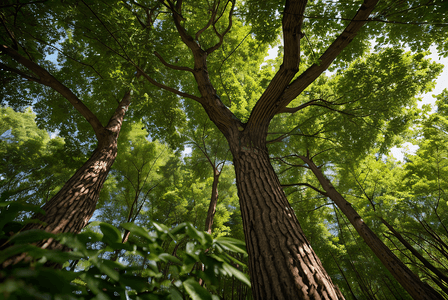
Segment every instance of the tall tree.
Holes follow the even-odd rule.
[[[178,107],[184,108],[188,115],[189,107],[199,104],[226,139],[233,157],[242,218],[248,250],[253,293],[256,299],[337,299],[343,297],[331,281],[304,235],[271,164],[266,140],[273,120],[281,116],[306,112],[314,107],[339,110],[324,101],[307,97],[308,90],[331,65],[343,73],[352,60],[368,51],[372,38],[378,43],[377,48],[381,48],[386,44],[408,44],[415,50],[422,50],[443,37],[443,28],[431,24],[446,24],[446,3],[419,1],[388,1],[366,0],[361,3],[344,0],[329,4],[318,1],[291,0],[284,1],[167,1],[125,2],[123,7],[113,1],[89,5],[86,1],[76,2],[72,11],[90,14],[86,21],[95,21],[96,28],[88,28],[82,18],[68,19],[67,44],[74,36],[87,46],[85,53],[92,65],[99,59],[90,50],[101,46],[104,59],[116,58],[115,62],[127,70],[123,74],[131,75],[125,64],[137,70],[137,75],[160,89],[145,92],[146,86],[139,91],[151,100],[138,107],[140,116],[144,116],[150,134],[178,134],[176,126]],[[271,79],[252,76],[260,67],[260,58],[267,44],[276,40],[281,31],[283,35],[283,55],[281,63]],[[241,75],[222,79],[220,65],[224,66],[224,74],[236,74],[245,59],[249,70]],[[153,121],[167,116],[173,117],[171,124],[155,128]],[[150,35],[145,35],[146,25],[157,14],[158,18]],[[223,63],[232,52],[238,54],[235,65]],[[394,68],[379,66],[374,72],[388,72]],[[375,99],[368,99],[370,106],[375,106]],[[332,134],[345,136],[341,129]],[[154,49],[147,40],[156,41]],[[322,112],[316,119],[328,117]],[[115,74],[120,75],[122,70],[117,67]],[[174,93],[170,98],[163,90]],[[14,24],[14,12],[9,23]],[[247,46],[238,48],[244,40]],[[21,43],[13,42],[9,49]],[[240,88],[241,84],[254,90]],[[447,46],[439,42],[441,50]],[[368,74],[361,69],[357,74]],[[373,125],[368,129],[377,132]],[[72,45],[70,49],[81,49]],[[160,61],[157,65],[154,56]]]
[[[183,42],[191,51],[194,61],[194,68],[185,67],[182,69],[193,74],[198,86],[200,97],[178,93],[200,103],[211,119],[226,138],[233,156],[247,247],[250,255],[249,262],[254,297],[258,299],[267,298],[287,299],[297,297],[305,299],[314,298],[336,299],[342,297],[332,283],[305,237],[293,213],[270,162],[266,142],[269,125],[274,116],[283,113],[294,113],[312,105],[316,101],[311,101],[292,108],[286,107],[322,74],[355,37],[373,12],[378,1],[365,1],[349,19],[351,20],[342,32],[328,47],[316,62],[296,77],[300,66],[301,40],[304,35],[301,30],[307,1],[286,1],[282,17],[283,44],[284,50],[283,63],[253,108],[246,122],[240,121],[231,110],[223,104],[210,79],[207,64],[207,58],[220,47],[232,25],[232,18],[236,3],[228,2],[223,6],[218,1],[209,7],[209,20],[203,27],[191,26],[186,14],[188,10],[183,8],[183,1],[168,1],[164,4],[171,12],[175,26]],[[203,41],[200,36],[210,28],[216,35],[216,42]],[[228,21],[222,21],[221,16],[225,13],[229,15]],[[144,75],[151,82],[150,75]]]
[[[89,109],[75,92],[44,67],[38,63],[41,57],[36,57],[31,53],[37,50],[40,45],[22,41],[23,30],[30,35],[36,33],[31,30],[13,26],[13,24],[23,18],[22,14],[31,13],[29,4],[26,8],[12,5],[1,16],[3,30],[6,34],[1,42],[2,61],[0,66],[4,72],[16,74],[26,80],[37,83],[49,88],[67,100],[88,123],[93,130],[97,141],[97,145],[91,156],[64,185],[57,194],[52,197],[42,208],[45,213],[40,213],[34,216],[38,221],[26,225],[25,230],[40,228],[52,233],[69,232],[79,233],[81,229],[85,227],[95,210],[99,194],[117,154],[117,139],[121,129],[125,114],[130,104],[131,91],[122,92],[121,100],[117,100],[116,108],[106,125],[103,125],[97,115]],[[52,249],[62,248],[63,247],[52,238],[38,243],[40,247]],[[25,253],[11,260],[4,262],[4,266],[20,261],[26,257]],[[33,15],[34,21],[38,23],[46,22],[41,15]],[[45,41],[40,42],[45,45]],[[23,52],[23,56],[19,51]]]
[[[396,279],[414,299],[442,299],[444,298],[428,285],[424,283],[385,245],[363,220],[357,212],[351,205],[334,187],[315,164],[309,156],[299,156],[312,171],[318,180],[325,192],[321,192],[335,203],[348,219],[362,238],[380,260]]]

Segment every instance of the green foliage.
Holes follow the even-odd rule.
[[[233,276],[250,287],[249,279],[235,265],[244,265],[228,254],[236,253],[246,255],[244,243],[234,239],[221,237],[214,239],[206,233],[198,230],[190,224],[184,223],[172,228],[158,223],[151,223],[152,230],[130,223],[121,224],[123,228],[130,231],[134,239],[121,245],[121,231],[108,223],[98,223],[101,232],[86,231],[78,235],[64,234],[56,235],[39,230],[18,232],[10,236],[4,231],[9,225],[2,222],[0,241],[9,247],[1,252],[0,263],[3,263],[15,255],[26,252],[31,260],[29,263],[20,263],[0,270],[0,293],[7,299],[39,298],[60,299],[190,299],[219,299],[214,294],[222,276]],[[30,244],[45,238],[54,238],[73,250],[69,252],[42,249]],[[116,250],[126,250],[126,255],[139,257],[142,262],[137,266],[123,259],[118,262],[99,257]],[[81,259],[89,262],[90,266],[83,269],[69,270],[53,269],[47,265],[61,264]],[[177,245],[177,251],[170,255],[161,246],[166,243]],[[95,243],[103,244],[102,250],[97,250],[90,246]],[[9,206],[8,216],[14,215],[14,208]],[[206,289],[198,283],[199,278],[204,281]],[[19,209],[30,209],[22,205]],[[197,268],[204,263],[204,269]]]
[[[159,299],[212,299],[222,291],[233,292],[234,281],[223,276],[230,273],[245,282],[242,265],[232,259],[245,260],[241,245],[223,236],[244,238],[233,169],[224,137],[211,122],[200,104],[149,84],[135,69],[136,65],[160,84],[200,97],[198,87],[191,73],[166,67],[154,54],[155,50],[169,65],[194,68],[192,53],[182,42],[163,1],[37,1],[26,3],[8,0],[1,7],[0,43],[11,47],[44,68],[75,93],[97,117],[105,125],[125,91],[132,90],[132,104],[126,115],[119,141],[117,159],[102,192],[95,218],[106,223],[94,223],[81,235],[56,237],[75,250],[65,253],[39,249],[26,243],[51,235],[35,232],[8,235],[22,227],[13,217],[25,207],[28,215],[36,211],[24,203],[41,204],[50,198],[79,166],[96,144],[90,125],[62,96],[53,90],[17,76],[2,65],[33,75],[30,71],[5,55],[0,58],[0,100],[2,104],[0,122],[0,201],[0,219],[2,244],[8,239],[16,245],[1,252],[2,259],[26,251],[33,257],[32,268],[22,265],[3,271],[2,293],[15,297],[122,297]],[[293,108],[315,99],[315,104],[288,115],[280,114],[271,123],[268,137],[271,160],[283,184],[305,183],[319,187],[313,176],[294,155],[310,153],[336,187],[356,208],[366,222],[393,249],[403,249],[379,221],[379,217],[387,218],[416,248],[439,268],[446,271],[447,174],[448,91],[438,97],[437,113],[427,117],[416,106],[419,95],[432,89],[441,67],[425,58],[428,47],[435,43],[440,55],[447,55],[447,2],[422,0],[402,1],[381,1],[365,26],[331,66],[333,74],[322,75],[290,104]],[[264,62],[268,45],[278,45],[285,1],[249,1],[235,1],[232,29],[224,36],[222,45],[207,57],[207,71],[220,100],[244,123],[282,63],[282,45],[276,59]],[[308,238],[328,271],[345,295],[352,293],[354,298],[406,298],[405,294],[369,251],[326,197],[303,185],[284,188]],[[302,29],[299,75],[319,58],[350,21],[362,2],[309,0],[306,8]],[[204,51],[220,40],[214,31],[223,32],[229,21],[230,2],[184,1],[182,24]],[[195,230],[203,227],[209,203],[213,178],[212,166],[220,168],[219,196],[212,237]],[[411,139],[413,125],[418,127],[413,142],[421,148],[403,164],[384,157],[391,147]],[[396,254],[426,281],[431,283],[431,275],[406,251]],[[212,5],[219,5],[218,13],[222,15],[215,28],[209,27],[197,38],[193,35],[207,24]],[[45,262],[73,263],[79,261],[70,271],[46,269]],[[128,243],[121,244],[122,232],[131,232]],[[190,154],[180,153],[187,144],[193,148]],[[205,281],[206,291],[198,282],[199,277]],[[200,261],[206,265],[203,271],[197,267]],[[58,137],[50,138],[49,132],[58,132]],[[118,262],[107,260],[117,254]],[[402,51],[406,45],[413,53]]]
[[[0,165],[0,191],[2,200],[27,202],[28,203],[40,204],[50,199],[70,177],[76,168],[80,167],[85,156],[71,149],[62,138],[58,137],[51,138],[45,130],[38,129],[35,122],[35,115],[29,107],[23,113],[17,112],[9,108],[0,108],[0,154],[1,158]]]

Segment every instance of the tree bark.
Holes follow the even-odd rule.
[[[269,124],[275,115],[286,112],[286,106],[317,78],[355,37],[377,4],[379,0],[364,0],[351,22],[320,58],[320,62],[313,65],[294,80],[300,66],[300,40],[303,36],[301,30],[307,0],[286,0],[282,18],[284,53],[282,65],[252,110],[247,123],[241,122],[221,101],[210,80],[207,65],[207,57],[221,45],[224,36],[232,26],[233,1],[229,16],[229,24],[222,34],[215,31],[220,41],[210,48],[203,50],[197,40],[202,32],[198,31],[193,37],[183,26],[185,20],[182,16],[182,0],[174,2],[168,2],[175,26],[184,44],[191,50],[194,60],[194,68],[180,68],[192,73],[195,78],[201,97],[186,94],[159,84],[139,69],[147,80],[155,85],[177,94],[194,100],[201,104],[209,117],[227,139],[233,156],[246,242],[249,255],[249,265],[254,299],[344,299],[339,289],[334,285],[305,237],[282,189],[279,181],[270,163],[266,145],[266,140]]]
[[[41,229],[53,233],[61,233],[66,232],[79,233],[87,224],[95,210],[101,189],[115,159],[117,155],[117,141],[125,113],[130,103],[130,93],[128,92],[119,104],[114,114],[107,125],[97,136],[101,136],[97,147],[89,159],[65,184],[59,192],[42,207],[46,214],[36,214],[31,218],[40,221],[35,223],[29,223],[22,230]],[[52,238],[35,243],[38,246],[45,249],[64,249],[64,246],[60,244]],[[26,253],[22,254],[4,262],[2,266],[5,267],[23,260],[28,260]]]
[[[310,168],[319,181],[326,194],[341,210],[353,226],[369,247],[394,277],[411,296],[414,299],[423,299],[427,300],[444,299],[440,294],[431,287],[423,282],[408,268],[401,261],[375,234],[367,225],[351,205],[333,186],[330,182],[323,174],[310,158],[303,156],[299,156]]]
[[[205,225],[205,230],[211,235],[214,218],[215,212],[216,214],[216,209],[218,197],[218,186],[220,173],[216,167],[214,167],[214,173],[213,178],[212,189],[211,198],[207,215]]]
[[[234,163],[247,249],[249,254],[249,265],[254,299],[344,299],[337,287],[335,287],[314,251],[305,237],[294,213],[282,189],[279,181],[271,165],[266,147],[242,147],[236,145],[235,141],[230,141],[232,153],[234,157]]]

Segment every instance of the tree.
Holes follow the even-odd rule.
[[[193,152],[199,152],[200,158],[195,158],[195,163],[199,165],[194,168],[198,173],[206,173],[203,169],[203,165],[200,160],[204,160],[211,168],[212,172],[212,187],[210,201],[205,224],[205,231],[211,234],[218,201],[218,189],[219,179],[224,167],[227,162],[226,157],[229,151],[225,146],[225,141],[223,141],[222,136],[217,136],[216,131],[211,128],[211,122],[207,119],[194,131],[191,133],[190,142],[193,147]]]
[[[292,108],[287,108],[288,104],[298,96],[323,73],[342,51],[354,38],[374,10],[378,1],[365,1],[343,31],[321,56],[318,63],[313,64],[296,78],[300,63],[300,41],[303,36],[301,28],[304,14],[306,1],[287,1],[283,12],[282,23],[284,50],[283,63],[253,108],[247,122],[240,121],[221,101],[209,78],[206,59],[223,43],[223,37],[231,28],[232,15],[235,3],[230,3],[231,7],[220,10],[219,5],[214,5],[211,10],[209,22],[193,35],[187,29],[188,22],[183,15],[182,1],[168,2],[167,7],[173,15],[173,20],[182,40],[192,53],[194,60],[194,68],[185,69],[194,75],[201,97],[190,95],[188,97],[200,103],[211,119],[226,138],[233,156],[248,251],[250,253],[249,264],[254,295],[256,299],[267,298],[285,299],[294,297],[305,298],[338,298],[338,292],[318,260],[302,232],[300,227],[283,192],[279,181],[270,163],[266,142],[270,122],[278,113],[295,113],[316,102],[311,101]],[[219,40],[213,45],[201,46],[199,42],[200,35],[207,30],[211,25]],[[229,19],[227,26],[221,25],[221,31],[217,30],[218,19],[225,9],[229,9]],[[255,274],[270,274],[265,276],[255,276]],[[421,293],[419,297],[427,297]],[[303,284],[297,284],[298,279]]]
[[[44,213],[36,214],[33,218],[40,221],[26,224],[25,230],[43,228],[50,233],[70,232],[79,233],[81,229],[85,227],[94,212],[101,188],[117,155],[117,140],[127,109],[130,104],[131,92],[126,91],[109,120],[104,127],[99,119],[70,88],[57,79],[46,69],[38,64],[30,52],[36,50],[32,47],[28,47],[18,40],[8,21],[7,17],[17,17],[17,13],[23,14],[23,11],[13,13],[7,9],[8,16],[1,15],[3,27],[7,34],[2,40],[1,53],[7,56],[0,64],[2,70],[14,73],[29,81],[33,81],[50,88],[67,100],[90,125],[94,131],[98,144],[92,155],[48,202],[43,207]],[[55,249],[63,247],[51,238],[37,243],[44,248]],[[4,262],[3,267],[26,258],[26,252],[12,260]],[[18,52],[18,46],[27,54],[28,58]],[[36,22],[42,21],[38,16],[34,16]],[[8,46],[11,42],[15,46]],[[29,9],[27,6],[24,10]]]
[[[310,299],[314,298],[337,299],[342,296],[325,271],[306,238],[289,203],[270,160],[267,138],[274,121],[285,114],[316,113],[312,108],[343,112],[338,106],[342,104],[307,97],[307,93],[331,64],[342,73],[353,60],[367,53],[372,39],[378,42],[377,49],[387,44],[410,44],[413,50],[425,50],[432,42],[437,42],[442,50],[447,46],[439,42],[443,35],[443,27],[428,24],[446,24],[446,3],[414,1],[405,2],[366,0],[361,4],[347,1],[329,4],[296,0],[262,2],[256,1],[212,1],[189,2],[179,0],[143,3],[125,2],[123,7],[114,2],[92,6],[83,1],[72,11],[88,12],[96,27],[88,31],[79,18],[68,26],[68,32],[93,49],[102,49],[130,74],[129,69],[135,69],[139,77],[159,88],[148,92],[154,102],[159,101],[164,105],[153,105],[154,110],[138,110],[150,126],[152,117],[160,117],[153,113],[162,106],[175,116],[178,105],[184,106],[188,121],[190,107],[199,104],[226,139],[232,154],[248,253],[253,292],[255,299],[269,298],[286,299],[293,298]],[[249,44],[238,52],[237,65],[247,60],[249,66],[242,76],[235,76],[232,87],[240,83],[248,87],[259,85],[250,94],[244,88],[232,93],[226,93],[227,78],[219,85],[220,66],[226,58],[224,47],[229,45],[231,54],[244,39]],[[254,76],[260,66],[260,59],[267,44],[276,40],[281,30],[283,35],[283,58],[272,79]],[[147,40],[145,24],[153,20],[156,11],[160,13]],[[353,137],[340,130],[332,133],[349,140]],[[239,71],[227,65],[223,74],[231,74]],[[403,117],[406,103],[393,113]],[[244,92],[248,99],[231,98],[235,94]],[[313,120],[326,119],[327,113],[313,116]],[[156,52],[152,56],[153,50],[148,40],[155,41]],[[149,133],[160,134],[163,130],[150,128]],[[170,92],[176,96],[166,97],[160,89]],[[10,47],[4,46],[2,52],[11,55]],[[87,53],[85,61],[92,62],[93,54]],[[6,71],[21,71],[4,65]],[[382,66],[375,72],[390,71]],[[230,107],[224,105],[226,94]],[[407,26],[413,26],[413,30],[402,30]],[[234,31],[233,24],[238,24],[240,28]],[[369,99],[368,104],[374,105],[374,99]],[[389,114],[380,114],[384,119]],[[365,145],[366,150],[374,145]],[[174,128],[166,125],[160,128]],[[160,62],[156,65],[155,56]]]

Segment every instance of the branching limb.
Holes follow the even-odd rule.
[[[12,31],[10,31],[7,25],[5,20],[4,19],[3,14],[0,14],[0,19],[2,24],[6,31],[7,31],[8,35],[13,43],[16,50],[18,50],[19,46],[19,44]]]
[[[4,17],[3,14],[0,13],[0,18],[3,26],[7,32],[10,38],[13,43],[13,48],[18,51],[19,47],[23,50],[31,61],[35,60],[34,59],[24,46],[18,42],[13,32],[13,31],[10,30],[7,25],[7,22]]]
[[[206,52],[209,54],[216,50],[221,46],[223,42],[224,36],[228,33],[232,26],[232,19],[235,3],[236,2],[232,2],[232,6],[230,11],[229,14],[228,26],[222,34],[220,34],[216,28],[216,24],[217,20],[213,24],[213,28],[216,34],[219,38],[219,42],[213,46],[207,49]]]
[[[291,114],[303,109],[309,106],[314,105],[318,101],[322,99],[315,99],[310,101],[309,101],[298,106],[293,108],[290,108],[286,107],[278,113],[291,113]]]
[[[334,147],[330,147],[332,148],[325,149],[321,151],[320,151],[309,158],[311,159],[311,160],[315,158],[317,156],[323,153],[334,149]],[[319,169],[323,166],[319,166],[317,168]]]
[[[22,56],[18,52],[11,48],[5,45],[1,45],[0,52],[5,53],[20,64],[28,69],[38,76],[39,78],[32,77],[27,79],[33,80],[37,82],[52,88],[58,92],[71,103],[76,110],[87,120],[92,127],[98,139],[98,140],[102,140],[100,135],[103,128],[102,124],[99,120],[71,90],[60,82],[54,77],[46,70],[34,62]]]
[[[204,155],[206,158],[206,159],[212,168],[215,168],[215,165],[211,160],[209,156],[205,146],[205,141],[203,147],[200,146],[199,143],[193,140],[192,139],[192,144],[196,146]]]
[[[159,7],[160,6],[156,5],[153,8],[149,8],[135,1],[131,1],[131,5],[132,4],[144,10],[147,18],[147,22],[146,23],[141,20],[137,12],[133,10],[132,6],[125,1],[123,1],[123,3],[128,10],[135,16],[138,22],[139,22],[143,29],[151,28],[154,22],[158,15],[157,11]]]
[[[37,78],[29,75],[19,70],[8,66],[0,62],[0,69],[1,69],[15,73],[26,79],[31,81],[38,82],[38,84],[40,80]]]
[[[296,129],[300,127],[302,125],[298,125],[290,131],[281,135],[281,136],[272,140],[268,140],[267,139],[266,144],[269,144],[283,141],[286,138],[290,136],[296,135],[306,137],[317,137],[318,135],[319,134],[323,132],[323,128],[312,134],[307,134],[301,133],[299,134],[293,133]],[[267,133],[270,134],[279,134],[277,133]],[[323,138],[321,139],[327,139],[325,138],[321,137]]]
[[[280,186],[284,187],[301,186],[305,186],[314,190],[322,195],[326,197],[328,196],[327,193],[315,187],[314,186],[307,183],[298,183],[294,184],[283,184]]]
[[[180,12],[182,5],[182,1],[178,0],[175,8],[174,5],[171,1],[167,1],[169,5],[166,4],[164,0],[160,0],[161,3],[171,11],[173,15],[173,19],[177,30],[180,35],[182,40],[192,51],[196,51],[201,50],[200,47],[193,38],[188,33],[184,27],[179,23],[184,20],[186,20],[181,16]]]
[[[308,210],[307,213],[309,213],[313,211],[315,211],[325,206],[329,205],[333,205],[333,202],[330,202],[323,204],[311,210]]]
[[[186,67],[177,66],[167,63],[163,58],[158,52],[154,51],[154,53],[156,56],[166,67],[176,70],[186,71],[191,72],[193,73],[194,71],[193,69]]]
[[[285,6],[282,22],[284,50],[283,63],[254,107],[248,121],[246,130],[252,130],[260,131],[260,126],[263,131],[267,132],[269,122],[276,113],[288,105],[287,104],[279,108],[278,100],[292,80],[299,69],[300,57],[300,40],[302,37],[301,29],[303,21],[303,13],[306,7],[307,1],[293,0],[287,0]]]
[[[318,77],[325,71],[336,58],[348,45],[356,36],[361,28],[368,20],[370,14],[377,4],[379,0],[364,0],[364,2],[359,9],[356,14],[348,25],[338,38],[332,43],[320,58],[319,64],[314,64],[310,67],[288,86],[283,95],[278,106],[282,109],[285,107],[313,82]]]
[[[200,46],[181,24],[182,18],[181,14],[182,2],[181,0],[176,0],[175,7],[171,0],[164,4],[171,10],[174,23],[179,34],[184,44],[192,51],[194,59],[194,69],[193,74],[197,83],[201,98],[190,95],[186,96],[200,102],[210,118],[220,131],[227,135],[231,127],[234,130],[239,130],[239,128],[243,128],[244,124],[223,104],[211,82],[209,77],[209,73],[207,67],[207,59],[208,53],[202,49]],[[176,95],[180,93],[175,90]],[[185,96],[183,92],[181,96]]]
[[[202,98],[182,92],[170,87],[160,83],[156,81],[152,78],[139,67],[135,65],[136,68],[138,72],[145,77],[145,79],[151,83],[152,84],[158,87],[173,93],[182,97],[189,98],[194,100],[200,103],[203,103],[203,98]]]
[[[219,1],[217,6],[216,4],[215,6],[215,2],[212,9],[211,10],[211,15],[207,24],[202,28],[196,32],[195,36],[195,40],[198,41],[201,34],[205,31],[210,27],[211,24],[215,22],[217,7],[219,7]]]
[[[271,158],[271,160],[276,160],[280,161],[285,164],[291,167],[300,167],[309,168],[309,167],[303,164],[293,164],[286,161],[285,158],[291,157],[295,157],[297,155],[290,155],[282,157]]]

